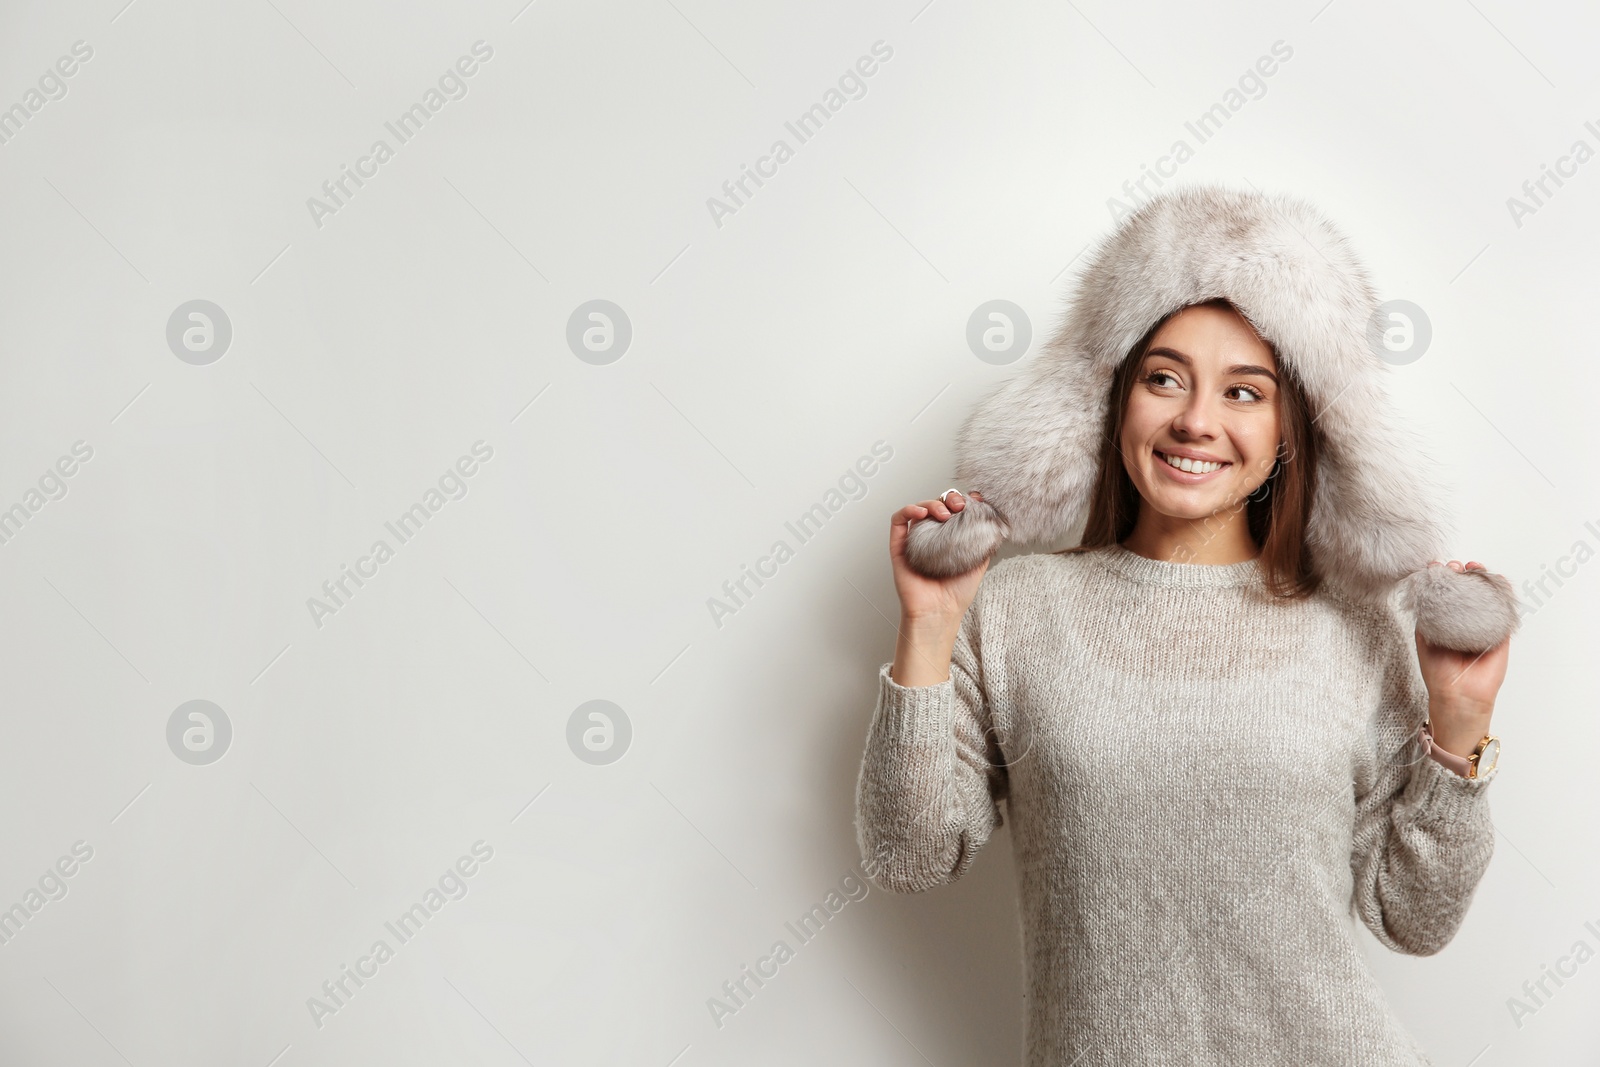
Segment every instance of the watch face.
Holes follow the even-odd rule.
[[[1498,738],[1490,738],[1483,748],[1477,766],[1478,777],[1484,776],[1492,772],[1496,765],[1499,757],[1501,744]]]

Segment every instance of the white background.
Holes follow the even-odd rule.
[[[5,710],[0,790],[0,908],[18,902],[77,840],[94,854],[0,951],[0,1060],[7,1064],[936,1064],[1015,1064],[1021,1052],[1021,960],[1009,839],[1002,830],[961,883],[924,894],[853,902],[720,1029],[705,1004],[858,863],[853,790],[880,663],[892,657],[896,608],[886,555],[888,514],[949,486],[954,430],[976,401],[1020,368],[980,362],[964,341],[971,310],[1000,297],[1028,310],[1038,345],[1056,320],[1078,253],[1111,225],[1107,201],[1182,136],[1196,148],[1179,177],[1304,195],[1347,229],[1383,292],[1427,310],[1432,348],[1389,376],[1398,406],[1437,447],[1459,522],[1453,551],[1525,581],[1600,536],[1593,447],[1593,326],[1600,163],[1590,162],[1518,227],[1505,202],[1600,120],[1592,12],[1502,0],[1135,6],[1108,3],[750,4],[709,1],[419,3],[10,2],[0,24],[0,107],[12,106],[80,39],[94,54],[0,151],[0,508],[13,506],[80,439],[94,455],[0,550]],[[1586,562],[1523,623],[1495,720],[1506,750],[1493,797],[1498,849],[1459,936],[1434,959],[1372,955],[1402,1019],[1443,1065],[1593,1064],[1600,1041],[1600,961],[1588,962],[1519,1028],[1506,1002],[1600,923],[1593,645],[1600,566]],[[306,1004],[479,839],[495,850],[468,886],[319,1028]],[[320,228],[305,203],[376,139],[478,39],[495,50],[467,86]],[[306,604],[480,439],[494,457],[333,616],[315,623]],[[880,39],[894,56],[720,228],[705,204]],[[894,457],[733,616],[714,623],[706,601],[759,557],[879,439]],[[567,349],[567,317],[592,298],[616,302],[634,326],[624,358],[595,367]],[[593,698],[623,707],[634,735],[620,762],[591,767],[567,747],[568,717]],[[194,767],[167,747],[168,716],[197,697],[224,708],[234,736],[221,760]],[[167,317],[193,298],[224,308],[234,340],[214,364],[181,362],[166,345]],[[1280,39],[1294,54],[1207,144],[1184,130]]]

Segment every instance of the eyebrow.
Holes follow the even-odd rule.
[[[1264,367],[1252,364],[1235,364],[1225,370],[1225,375],[1229,376],[1240,375],[1253,375],[1269,378],[1275,385],[1279,380],[1271,371]],[[1192,366],[1192,360],[1184,354],[1173,349],[1165,347],[1157,347],[1149,350],[1144,358],[1155,356],[1165,356],[1175,360],[1187,366]]]

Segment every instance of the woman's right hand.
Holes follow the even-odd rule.
[[[957,626],[974,598],[989,561],[985,561],[967,572],[944,579],[928,578],[914,571],[906,561],[905,550],[910,524],[917,521],[945,521],[966,507],[966,499],[958,491],[947,494],[948,505],[937,498],[906,506],[892,515],[890,550],[895,586],[900,599],[903,620],[944,625],[951,628]],[[972,500],[982,501],[981,493],[973,492]]]

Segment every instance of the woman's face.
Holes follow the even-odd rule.
[[[1134,378],[1119,442],[1126,469],[1145,505],[1175,519],[1204,519],[1226,508],[1238,506],[1270,476],[1280,443],[1277,367],[1272,352],[1244,319],[1227,307],[1193,306],[1178,312],[1157,331]],[[1173,461],[1193,469],[1175,469]]]

